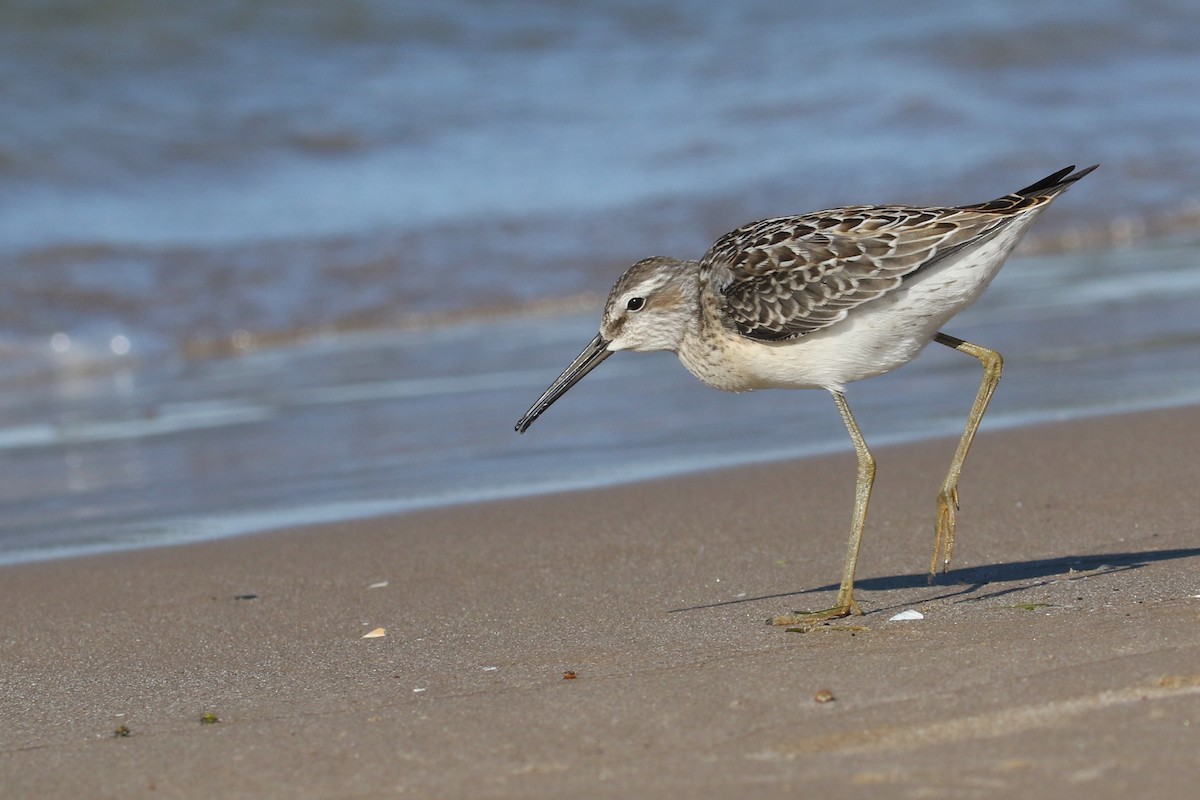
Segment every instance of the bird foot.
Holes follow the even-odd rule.
[[[862,616],[863,612],[857,602],[851,599],[849,603],[835,606],[824,610],[804,612],[798,611],[788,614],[776,616],[768,619],[767,624],[775,626],[805,626],[853,615]]]
[[[955,537],[958,510],[959,506],[957,486],[952,485],[942,490],[938,497],[938,511],[934,552],[931,558],[928,581],[931,585],[939,569],[944,573],[947,569],[951,559]]]

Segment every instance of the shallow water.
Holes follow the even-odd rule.
[[[615,267],[655,252],[696,258],[716,236],[750,219],[861,202],[963,203],[989,199],[1072,163],[1104,166],[1035,227],[1034,236],[1123,236],[1200,219],[1200,7],[1190,0],[1054,4],[1031,0],[866,6],[762,0],[736,4],[674,0],[631,3],[463,0],[426,4],[363,0],[347,3],[12,0],[0,6],[0,263],[4,276],[0,338],[11,361],[55,343],[84,355],[117,348],[158,355],[254,337],[284,339],[323,330],[386,327],[421,313],[490,309],[602,290]]]
[[[769,393],[733,398],[699,388],[670,356],[614,357],[520,438],[511,424],[593,333],[603,293],[628,262],[654,252],[697,258],[716,236],[750,219],[857,202],[963,203],[992,198],[1070,163],[1103,165],[1037,221],[1027,253],[1064,253],[1014,260],[984,299],[950,330],[1003,349],[1011,362],[988,426],[1195,400],[1195,235],[1200,212],[1200,7],[1189,0],[1088,3],[1087,10],[1027,0],[874,6],[758,0],[746,3],[449,0],[436,4],[390,3],[11,0],[0,5],[0,562],[206,536],[820,452],[846,446],[835,412],[821,393]],[[873,442],[957,432],[975,386],[975,366],[947,350],[854,390],[851,399]]]
[[[414,331],[339,336],[222,359],[154,361],[112,358],[103,368],[58,357],[50,380],[4,397],[0,447],[0,563],[174,542],[477,500],[543,492],[849,449],[849,443],[832,403],[822,391],[728,395],[702,387],[668,354],[618,354],[586,378],[521,437],[511,430],[517,418],[595,332],[598,309],[585,314],[521,316]],[[983,426],[985,430],[1086,415],[1200,402],[1200,241],[1157,242],[1146,248],[1016,259],[1007,266],[981,301],[947,330],[1004,352],[1006,374]],[[851,386],[849,398],[872,445],[959,433],[980,377],[976,361],[936,346],[902,370]]]

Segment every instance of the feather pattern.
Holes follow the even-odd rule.
[[[878,298],[901,285],[909,277],[966,248],[980,245],[1012,223],[1045,205],[1091,169],[1071,175],[1069,168],[1012,194],[988,202],[956,208],[919,208],[899,206],[856,206],[796,216],[769,219],[745,225],[721,237],[700,261],[700,285],[714,290],[721,299],[723,320],[747,338],[766,341],[794,339],[838,323],[854,308]]]

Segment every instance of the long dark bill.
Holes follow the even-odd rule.
[[[598,334],[541,396],[517,423],[514,429],[519,433],[524,433],[543,412],[589,372],[613,353],[607,349],[609,343]]]

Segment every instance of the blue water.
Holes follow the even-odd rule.
[[[1200,218],[1200,8],[1190,1],[1051,4],[1030,1],[860,5],[826,2],[490,2],[80,2],[13,0],[0,5],[0,533],[0,562],[131,546],[812,453],[845,447],[837,418],[821,393],[771,393],[733,398],[699,388],[669,355],[612,359],[519,439],[510,425],[592,334],[603,293],[628,262],[655,252],[696,258],[718,234],[750,219],[847,203],[982,201],[1071,163],[1103,165],[1038,221],[1026,252],[952,331],[1004,349],[1011,363],[989,426],[1158,404],[1195,403],[1195,237]],[[947,351],[857,389],[851,400],[876,441],[954,433],[974,386],[974,365]],[[778,419],[793,419],[798,437],[780,435]]]
[[[117,360],[103,369],[62,364],[42,389],[5,395],[0,433],[0,563],[170,543],[442,505],[630,481],[655,476],[845,450],[850,446],[832,403],[823,391],[723,394],[701,386],[668,354],[617,354],[579,384],[521,437],[512,431],[515,420],[596,330],[595,311],[505,318],[410,331],[344,335],[261,350],[226,359],[164,359],[147,366]],[[1006,374],[987,417],[984,431],[1095,414],[1200,403],[1200,237],[1087,253],[1020,258],[1008,265],[982,300],[948,327],[955,334],[999,349],[1007,358]],[[907,368],[851,387],[849,398],[872,445],[959,434],[979,381],[977,362],[936,346]],[[890,469],[886,453],[880,453],[881,473]],[[962,491],[970,494],[969,467]]]

